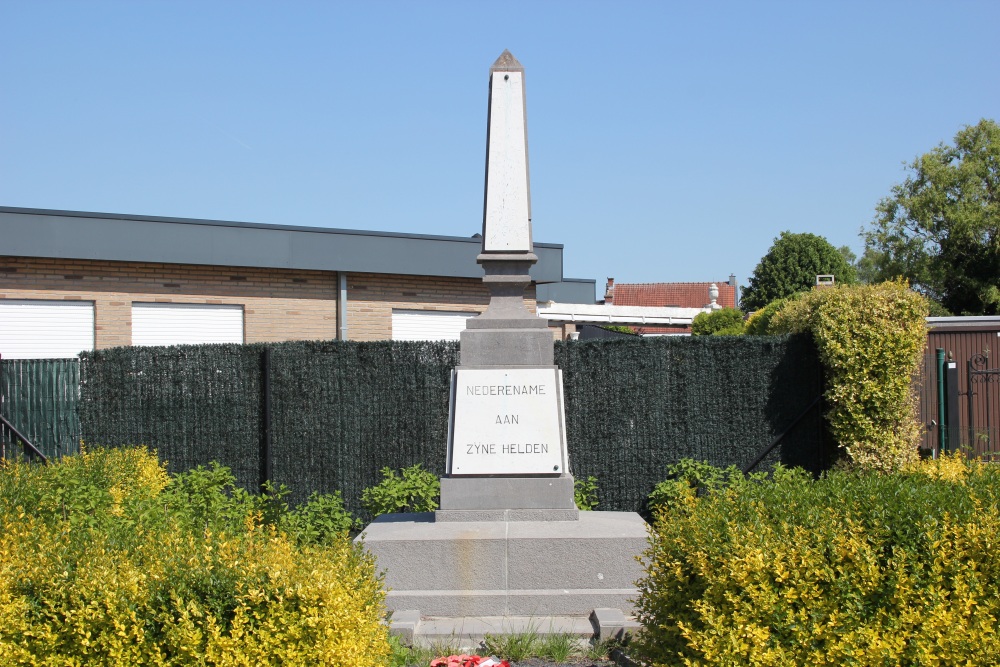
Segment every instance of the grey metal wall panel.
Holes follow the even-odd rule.
[[[8,208],[0,207],[0,255],[57,258],[275,268],[478,278],[484,274],[475,259],[480,250],[480,239],[242,223]],[[529,273],[536,282],[554,282],[562,279],[562,245],[537,243],[534,249],[540,260]]]
[[[553,301],[558,303],[581,304],[596,304],[596,281],[591,279],[568,279],[563,281],[537,286],[537,298],[538,302]]]

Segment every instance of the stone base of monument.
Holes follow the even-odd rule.
[[[577,521],[435,521],[434,514],[399,514],[379,516],[358,538],[376,558],[378,570],[384,571],[388,610],[395,612],[413,611],[423,618],[503,617],[512,618],[589,617],[594,609],[616,609],[629,618],[637,593],[636,582],[644,573],[637,558],[647,546],[647,524],[634,512],[580,512]]]
[[[441,478],[440,509],[434,513],[436,522],[461,521],[577,521],[580,513],[573,500],[574,477],[567,475],[540,477],[473,477],[469,478],[447,477]]]

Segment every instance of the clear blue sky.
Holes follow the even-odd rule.
[[[876,202],[907,175],[901,165],[984,117],[1000,120],[1000,1],[906,2],[327,2],[99,1],[0,0],[0,205],[468,236],[481,227],[488,68],[505,47],[526,67],[534,239],[565,244],[565,276],[597,279],[599,295],[607,275],[621,282],[722,280],[734,272],[742,285],[780,231],[813,232],[860,252],[859,229],[870,222]]]

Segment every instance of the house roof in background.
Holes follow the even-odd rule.
[[[606,298],[607,302],[617,306],[677,307],[692,308],[703,308],[710,302],[709,293],[710,282],[686,282],[682,283],[646,283],[642,284],[612,283],[609,288],[612,292],[612,298]],[[718,305],[725,307],[735,307],[735,286],[730,284],[725,280],[714,282],[719,290]]]

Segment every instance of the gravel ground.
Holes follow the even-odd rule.
[[[601,660],[595,661],[582,658],[574,658],[564,662],[558,662],[550,661],[538,658],[532,658],[524,661],[516,662],[511,662],[511,667],[639,667],[639,665],[631,660],[620,650],[616,649],[612,654],[610,660]]]
[[[611,660],[600,660],[596,661],[583,658],[571,658],[563,662],[557,662],[540,658],[530,658],[523,661],[510,661],[511,667],[622,667]]]
[[[558,663],[539,659],[532,658],[524,661],[511,663],[512,667],[616,667],[615,663],[608,661],[596,661],[583,660],[579,661]]]

